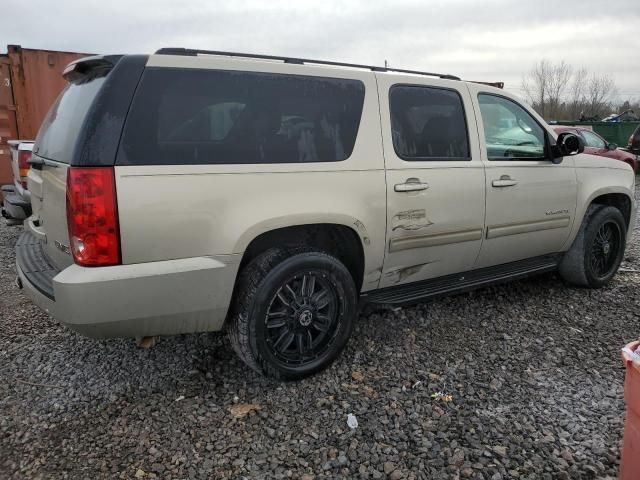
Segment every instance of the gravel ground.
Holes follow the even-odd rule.
[[[265,380],[241,365],[223,336],[206,334],[163,338],[152,350],[137,349],[132,340],[92,341],[57,325],[16,290],[13,247],[20,229],[0,226],[0,478],[337,478],[604,478],[617,476],[623,419],[623,376],[620,348],[639,335],[640,274],[629,270],[640,269],[638,229],[625,257],[624,269],[609,287],[596,291],[567,288],[553,274],[408,308],[380,310],[361,315],[345,353],[329,370],[303,382],[282,384]],[[257,409],[238,419],[231,414],[247,403]],[[360,426],[351,431],[346,422],[349,412],[356,416]],[[430,397],[436,391],[451,395],[451,399]]]

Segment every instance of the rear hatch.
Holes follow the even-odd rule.
[[[108,74],[113,66],[105,62],[87,63],[84,59],[74,63],[81,66],[85,61],[85,67],[80,69],[71,64],[65,71],[65,76],[70,82],[60,95],[49,111],[39,131],[30,162],[32,167],[28,175],[28,187],[31,192],[32,214],[27,223],[27,228],[41,240],[46,255],[56,269],[61,270],[74,262],[70,250],[66,211],[66,192],[67,174],[73,159],[80,135],[86,127],[85,123],[100,91],[104,85]]]

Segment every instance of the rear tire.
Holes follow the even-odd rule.
[[[327,367],[342,351],[351,333],[357,309],[357,292],[352,276],[342,263],[330,255],[316,251],[302,250],[270,249],[251,261],[242,271],[239,277],[228,322],[228,334],[235,351],[246,364],[261,374],[275,379],[294,380],[309,376]]]
[[[626,245],[626,223],[619,209],[611,206],[601,205],[591,205],[587,211],[579,232],[570,249],[564,256],[559,266],[559,273],[566,282],[576,285],[591,288],[599,288],[607,284],[617,272],[623,257]]]

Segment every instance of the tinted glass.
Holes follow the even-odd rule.
[[[603,149],[606,148],[606,142],[600,137],[598,135],[586,130],[580,130],[579,132],[585,141],[586,146],[590,147]]]
[[[479,94],[479,101],[484,130],[487,152],[489,160],[528,160],[545,158],[545,131],[524,108],[512,101],[503,97],[487,94]]]
[[[354,147],[363,107],[364,87],[361,81],[259,73],[201,70],[147,69],[144,74],[127,120],[117,163],[127,165],[156,164],[224,164],[322,162],[342,161],[350,156]]]
[[[467,130],[464,111],[461,98],[457,92],[445,89],[413,86],[394,86],[390,92],[390,108],[393,145],[397,155],[406,160],[468,160],[470,156]]]
[[[75,143],[87,113],[97,93],[105,81],[105,72],[101,71],[88,76],[77,83],[69,84],[62,92],[49,111],[42,124],[38,133],[34,150],[41,157],[65,163],[70,163]]]

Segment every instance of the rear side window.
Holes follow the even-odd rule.
[[[133,102],[126,124],[117,163],[121,165],[176,164],[240,164],[263,163],[331,162],[346,160],[351,155],[356,139],[364,102],[364,86],[361,81],[338,79],[261,73],[183,69],[146,69]]]
[[[401,158],[408,161],[431,160],[469,160],[470,156],[468,136],[464,110],[461,97],[456,91],[442,88],[415,86],[393,86],[390,91],[390,107],[393,144],[396,154]]]
[[[102,69],[83,78],[79,82],[69,84],[61,93],[47,114],[38,132],[34,150],[37,155],[52,160],[64,163],[70,163],[76,141],[88,111],[105,80],[106,71]]]

